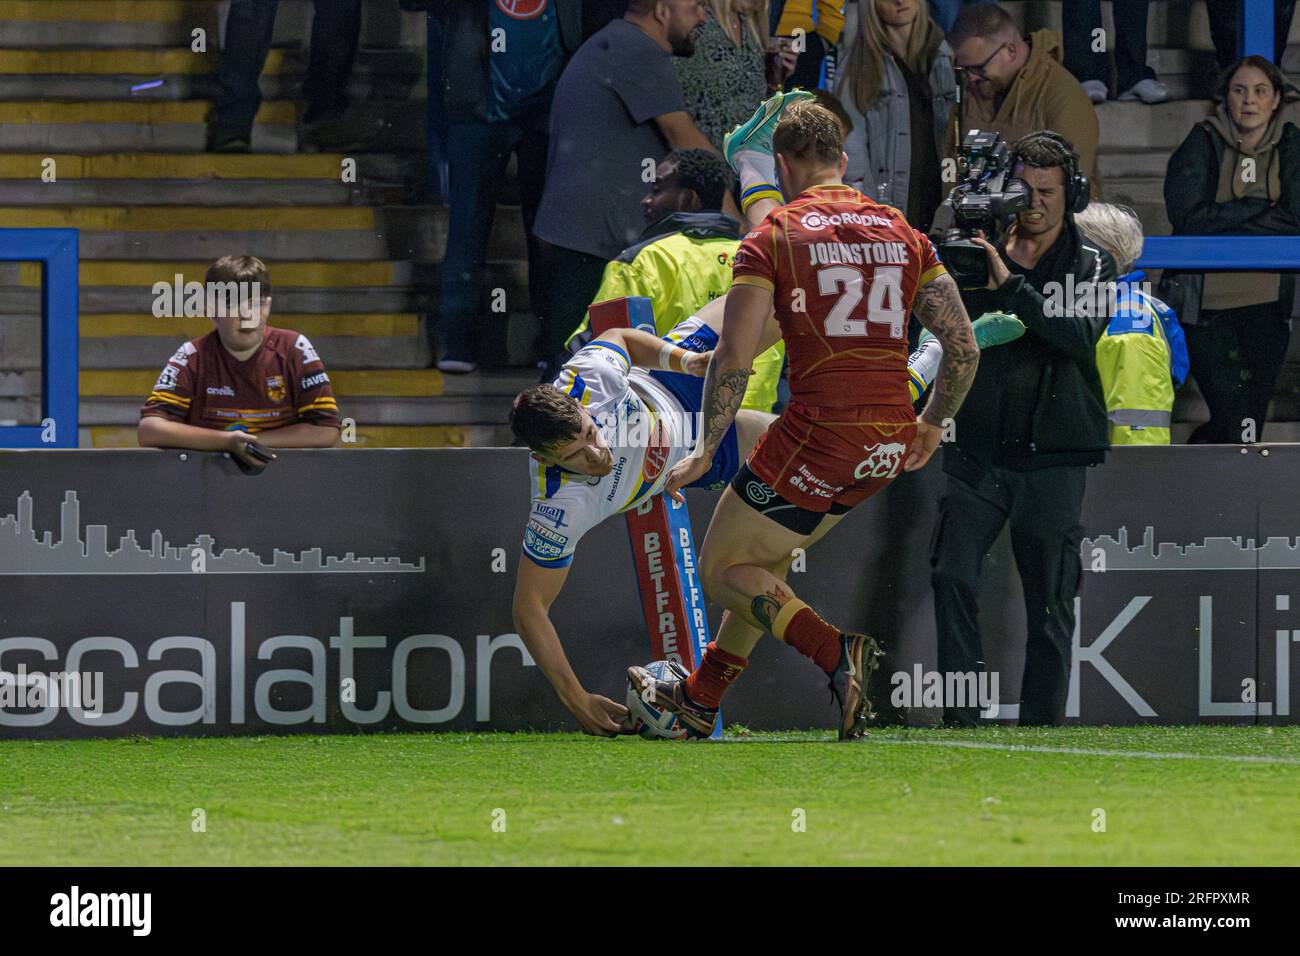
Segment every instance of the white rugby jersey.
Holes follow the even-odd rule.
[[[671,467],[689,454],[693,446],[692,422],[676,397],[642,369],[632,367],[626,351],[611,342],[596,340],[576,353],[563,368],[553,385],[579,400],[591,414],[609,446],[614,467],[605,477],[589,477],[544,464],[532,455],[529,460],[533,502],[523,541],[523,553],[542,567],[561,568],[569,566],[579,538],[608,517],[628,510],[660,491]]]

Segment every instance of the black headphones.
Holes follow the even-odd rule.
[[[1049,144],[1048,148],[1058,156],[1066,175],[1066,212],[1073,214],[1082,212],[1090,202],[1090,184],[1088,178],[1079,167],[1079,159],[1068,140],[1056,132],[1045,130],[1029,134],[1015,144],[1019,146],[1029,140]],[[1013,161],[1023,162],[1029,165],[1037,165],[1026,160],[1017,150],[1013,155]]]

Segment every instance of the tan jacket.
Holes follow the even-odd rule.
[[[999,132],[1009,144],[1030,133],[1041,130],[1055,131],[1070,141],[1081,158],[1080,166],[1091,182],[1091,194],[1094,199],[1101,197],[1101,184],[1097,168],[1099,129],[1096,111],[1077,79],[1062,66],[1062,50],[1060,34],[1044,28],[1031,34],[1029,58],[1000,104],[993,100],[981,99],[967,93],[962,106],[962,134],[972,129],[989,129]]]

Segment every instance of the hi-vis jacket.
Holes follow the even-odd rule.
[[[1096,360],[1108,412],[1111,445],[1166,445],[1170,443],[1170,428],[1175,389],[1180,386],[1188,373],[1189,363],[1183,332],[1172,310],[1162,301],[1144,292],[1137,284],[1145,278],[1143,271],[1136,271],[1121,277],[1117,282],[1114,314],[1096,346]]]

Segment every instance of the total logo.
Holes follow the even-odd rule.
[[[828,215],[814,211],[802,215],[800,222],[805,229],[812,231],[819,231],[828,227],[844,224],[890,227],[895,223],[889,218],[872,214],[861,214],[849,212]]]

